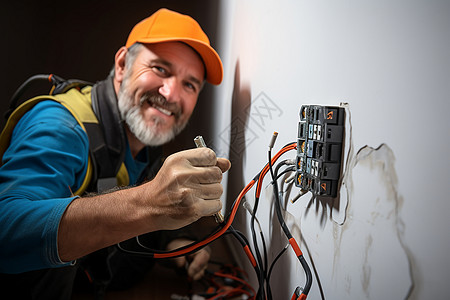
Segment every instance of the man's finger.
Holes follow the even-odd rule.
[[[208,200],[202,200],[198,202],[199,207],[199,211],[202,217],[203,216],[211,216],[219,212],[222,208],[222,203],[220,199],[212,199]]]
[[[215,166],[217,162],[217,158],[215,152],[209,148],[203,147],[204,148],[199,148],[191,149],[183,151],[177,153],[177,155],[181,155],[191,163],[191,165],[200,167],[209,166]]]
[[[217,161],[216,166],[217,166],[221,169],[222,173],[226,172],[227,171],[231,168],[231,163],[228,159],[224,158],[217,158]]]
[[[207,268],[210,257],[209,250],[206,248],[200,250],[192,255],[191,256],[192,260],[189,265],[188,270],[188,274],[192,279],[197,280],[201,278],[204,274],[204,273]]]
[[[196,167],[195,174],[195,179],[196,177],[198,183],[202,184],[219,183],[222,181],[222,174],[221,170],[217,167],[215,166],[211,166],[213,167]]]
[[[198,197],[202,199],[209,200],[219,199],[222,196],[223,192],[223,186],[219,183],[213,183],[211,184],[203,184],[201,189],[199,189],[196,195]]]

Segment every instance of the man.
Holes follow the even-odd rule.
[[[140,185],[135,185],[150,178],[148,167],[154,163],[152,159],[159,146],[174,138],[185,126],[192,113],[205,80],[213,84],[220,84],[223,75],[222,62],[197,22],[191,18],[165,9],[161,9],[135,26],[129,36],[125,47],[120,48],[116,54],[114,69],[110,78],[95,85],[92,89],[72,90],[63,95],[36,101],[12,124],[9,135],[2,133],[2,146],[4,150],[0,176],[0,273],[4,273],[0,281],[10,287],[18,282],[26,297],[69,299],[78,259],[125,240],[151,232],[179,229],[205,216],[210,216],[221,210],[222,174],[230,168],[230,161],[216,156],[212,150],[206,148],[194,149],[173,154],[166,159],[153,179]],[[78,120],[91,111],[73,109],[69,93],[75,93],[82,101],[89,99],[96,114],[94,124],[98,121],[107,143],[114,143],[124,135],[123,149],[117,157],[123,157],[126,181],[132,187],[86,197],[73,195],[80,194],[110,166],[102,161],[104,155],[90,156],[90,148],[98,139],[88,135],[88,125]],[[189,275],[197,280],[202,274],[209,258],[208,251],[201,250],[190,258]],[[188,242],[185,238],[167,243],[169,248],[181,246]],[[120,112],[119,122],[109,122],[109,118],[117,118]],[[111,137],[110,132],[115,130],[119,135]]]

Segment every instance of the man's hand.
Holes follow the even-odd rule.
[[[160,229],[177,229],[192,223],[205,216],[210,216],[220,211],[222,205],[220,199],[223,192],[223,187],[221,183],[222,177],[222,173],[226,171],[230,168],[231,164],[227,159],[217,158],[215,154],[211,149],[205,148],[198,148],[175,153],[167,158],[154,180],[142,186],[143,190],[143,195],[142,199],[145,203],[140,203],[143,207],[147,206],[157,218],[157,220],[160,224]]]
[[[194,280],[198,280],[202,278],[207,268],[210,257],[210,248],[207,246],[188,256],[178,257],[173,259],[173,260],[177,268],[186,268],[188,276]],[[175,239],[168,244],[167,249],[172,250],[179,248],[192,243],[192,241],[187,239]]]
[[[222,205],[220,200],[223,190],[221,182],[223,173],[229,169],[231,164],[227,159],[217,158],[213,150],[206,148],[199,148],[175,153],[167,158],[157,176],[151,181],[140,186],[91,197],[76,198],[68,206],[61,220],[58,235],[58,252],[62,261],[68,262],[92,252],[138,235],[153,231],[178,229],[190,224],[205,216],[210,216],[218,212]],[[199,269],[203,264],[205,254],[192,256],[196,262],[191,267]]]

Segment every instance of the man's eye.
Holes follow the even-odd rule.
[[[195,92],[197,90],[195,85],[189,82],[186,82],[185,85],[188,89]]]
[[[168,73],[166,69],[162,67],[158,66],[153,66],[153,68],[152,66],[153,70],[162,75],[167,75]]]
[[[190,89],[194,90],[195,88],[196,87],[192,84],[188,82],[187,84],[186,82],[186,86]]]

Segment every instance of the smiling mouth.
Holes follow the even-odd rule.
[[[151,92],[146,92],[141,98],[141,105],[146,102],[147,103],[153,108],[157,110],[168,117],[173,116],[176,118],[178,118],[182,112],[176,103],[170,103],[161,95],[157,93],[150,91]]]
[[[172,116],[173,114],[174,113],[170,111],[153,103],[150,102],[150,101],[146,101],[150,104],[150,106],[154,108],[160,112],[167,116]]]

